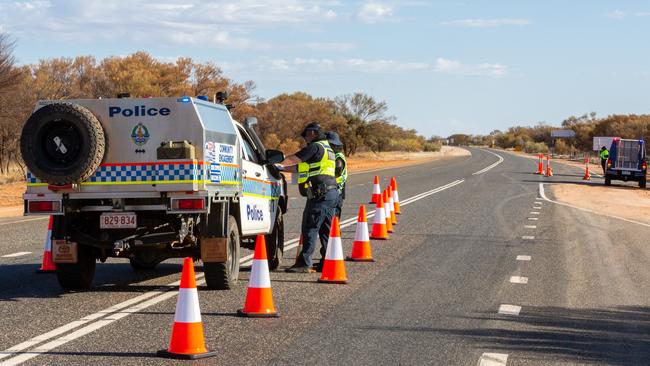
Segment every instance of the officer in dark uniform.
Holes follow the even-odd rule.
[[[322,129],[317,123],[312,122],[307,125],[301,135],[307,143],[305,147],[293,155],[287,157],[278,167],[281,170],[298,173],[299,192],[308,199],[307,200],[302,219],[303,248],[299,258],[294,266],[286,269],[287,272],[306,273],[311,273],[315,272],[311,258],[316,247],[316,243],[319,236],[323,248],[327,247],[332,219],[339,194],[335,176],[335,154],[330,146]]]
[[[326,132],[326,136],[330,145],[335,153],[335,175],[339,192],[339,196],[337,202],[335,210],[335,214],[340,220],[341,216],[343,202],[345,198],[345,189],[348,176],[347,167],[347,162],[343,150],[343,144],[340,139],[338,134],[335,132]]]

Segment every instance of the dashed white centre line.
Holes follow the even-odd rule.
[[[12,258],[27,255],[33,253],[31,252],[16,252],[18,253],[9,254],[1,256],[1,258]]]
[[[530,229],[535,229],[538,227],[535,225],[524,225],[525,228]]]
[[[529,255],[517,255],[516,260],[521,261],[529,261],[531,260],[531,256]]]
[[[540,210],[543,208],[540,206],[533,206],[533,209],[536,210]]]
[[[528,220],[532,220],[536,221],[539,219],[535,217],[529,217]]]
[[[521,306],[505,304],[503,304],[499,306],[498,314],[511,315],[519,315],[519,314],[521,310]]]
[[[538,215],[541,213],[537,211],[532,211],[528,214],[534,215]]]
[[[535,236],[522,236],[522,239],[525,240],[534,240],[535,238]]]
[[[483,353],[479,360],[478,366],[504,366],[507,364],[508,354],[494,353]]]
[[[538,205],[542,205],[542,202],[540,201],[535,201],[534,204]]]
[[[510,283],[517,284],[527,284],[528,282],[528,277],[516,276],[511,276],[510,279]]]

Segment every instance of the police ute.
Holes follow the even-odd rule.
[[[91,287],[97,260],[104,262],[110,257],[127,258],[134,270],[152,269],[161,261],[171,258],[191,257],[202,262],[208,289],[229,289],[239,277],[240,247],[253,249],[257,235],[265,234],[270,268],[276,269],[282,260],[284,237],[283,215],[287,209],[286,181],[274,165],[284,159],[283,152],[265,149],[255,130],[256,119],[248,116],[242,124],[233,120],[225,101],[224,93],[219,93],[218,103],[209,102],[206,97],[154,98],[139,99],[129,98],[40,101],[24,126],[20,142],[22,157],[28,169],[24,208],[25,215],[49,215],[53,217],[51,238],[53,258],[59,283],[65,289],[87,289]]]

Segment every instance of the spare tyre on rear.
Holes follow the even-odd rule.
[[[32,174],[43,182],[54,185],[65,185],[84,181],[91,177],[100,165],[104,157],[106,145],[105,136],[101,123],[89,110],[79,105],[63,102],[56,102],[42,107],[32,114],[23,127],[20,143],[22,157],[27,167]]]

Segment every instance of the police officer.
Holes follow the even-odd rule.
[[[606,173],[606,167],[607,161],[609,158],[609,153],[608,149],[604,146],[603,145],[601,149],[599,155],[601,160],[601,164],[603,171],[604,176]]]
[[[308,144],[293,155],[287,157],[278,167],[281,170],[298,173],[298,182],[300,194],[307,198],[302,220],[303,249],[295,265],[286,269],[287,272],[304,273],[312,273],[316,271],[313,267],[313,263],[311,258],[316,246],[316,241],[320,237],[322,247],[326,248],[335,207],[339,195],[335,175],[335,154],[329,144],[321,126],[313,122],[305,127],[301,135]]]
[[[343,152],[343,144],[340,139],[338,134],[335,132],[326,132],[326,136],[330,145],[335,153],[335,175],[339,192],[339,196],[336,203],[335,214],[340,219],[342,211],[342,207],[345,196],[345,188],[348,176],[346,159]]]

